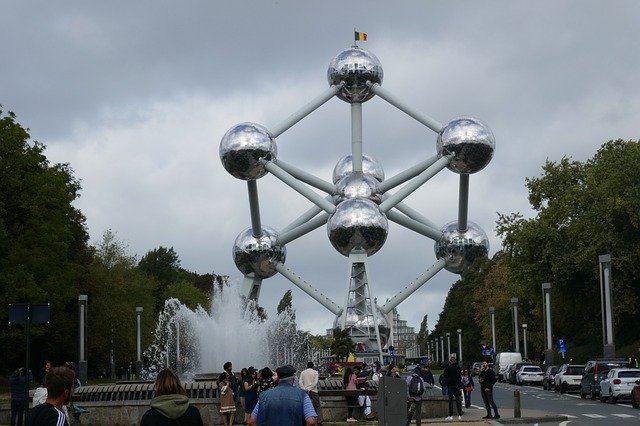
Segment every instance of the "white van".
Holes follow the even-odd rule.
[[[508,365],[517,363],[522,362],[522,355],[518,352],[501,352],[496,355],[494,363],[494,370],[498,381],[506,380],[505,371]]]

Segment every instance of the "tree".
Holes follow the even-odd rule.
[[[156,286],[153,293],[155,298],[155,312],[158,313],[163,309],[165,299],[164,298],[165,292],[168,285],[176,282],[180,271],[180,261],[177,254],[172,247],[168,249],[162,246],[148,252],[139,261],[138,268],[147,275],[155,278],[156,282]]]
[[[420,349],[420,353],[427,353],[427,345],[429,333],[428,329],[427,314],[425,314],[421,322],[419,331],[416,338],[416,342]]]
[[[350,330],[347,328],[344,329],[336,328],[333,331],[333,341],[330,347],[332,353],[337,356],[340,360],[344,360],[349,354],[355,352],[355,344],[352,339],[350,335]]]
[[[281,299],[277,307],[277,314],[281,314],[283,312],[287,310],[292,310],[292,294],[291,290],[287,290]]]
[[[32,367],[43,362],[45,357],[61,360],[72,359],[77,356],[77,299],[90,259],[90,254],[84,216],[71,204],[79,197],[80,185],[68,164],[50,164],[44,153],[46,147],[38,142],[31,142],[29,134],[16,120],[16,115],[10,112],[4,115],[0,105],[0,300],[5,308],[9,303],[28,302],[51,303],[51,324],[32,327]],[[24,347],[24,335],[21,327],[5,327],[0,328],[0,351],[3,355],[1,369],[5,371],[23,363],[24,351],[14,349]],[[0,322],[7,324],[7,309],[0,309]]]

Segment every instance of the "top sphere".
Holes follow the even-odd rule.
[[[374,178],[379,182],[384,181],[385,177],[384,171],[382,165],[378,160],[371,156],[363,154],[362,159],[362,170],[363,174],[372,176]],[[336,164],[333,171],[333,175],[332,179],[334,184],[336,184],[346,176],[351,174],[353,170],[352,159],[352,154],[348,154],[340,159]]]
[[[344,81],[344,85],[341,90],[337,95],[337,97],[349,103],[362,103],[372,98],[374,94],[367,85],[367,81],[374,83],[382,84],[383,76],[383,70],[380,62],[374,54],[356,47],[352,47],[341,52],[332,60],[329,66],[327,74],[327,78],[330,85],[337,85]]]
[[[483,169],[492,159],[495,147],[495,138],[488,126],[478,119],[469,117],[460,117],[452,120],[439,132],[437,143],[437,150],[439,158],[445,155],[453,154],[454,156],[448,167],[451,171],[462,174],[469,174],[477,172]]]
[[[226,132],[221,141],[219,151],[220,158],[224,167],[230,174],[239,179],[246,180],[255,180],[269,173],[260,160],[275,160],[277,156],[277,146],[275,141],[271,136],[266,128],[258,124],[246,122],[234,126]]]

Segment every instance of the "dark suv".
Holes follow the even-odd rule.
[[[585,399],[588,394],[593,401],[600,396],[600,381],[606,377],[609,371],[613,368],[627,368],[627,360],[622,358],[603,358],[601,359],[595,359],[587,362],[580,384],[580,397]]]
[[[556,365],[552,365],[552,366],[547,367],[543,379],[543,389],[548,390],[554,390],[555,384],[555,375],[558,370],[559,370],[560,366]]]

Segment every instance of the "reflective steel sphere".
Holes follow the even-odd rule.
[[[239,179],[248,180],[255,180],[267,174],[267,171],[260,160],[275,160],[277,156],[277,148],[275,140],[271,137],[267,129],[260,125],[253,123],[246,122],[234,126],[224,135],[221,141],[219,150],[220,158],[224,167],[230,174]]]
[[[261,237],[257,238],[252,235],[252,228],[247,228],[238,235],[234,243],[233,250],[233,258],[236,265],[241,272],[245,275],[253,273],[260,278],[268,278],[272,276],[277,272],[273,262],[284,262],[286,258],[286,247],[277,242],[278,235],[275,230],[263,225]]]
[[[451,170],[457,173],[465,173],[469,174],[477,172],[484,168],[492,159],[495,147],[495,138],[489,127],[479,120],[471,117],[460,117],[449,122],[440,132],[437,139],[437,152],[440,157],[454,153],[454,157],[448,167]]]
[[[344,101],[351,103],[364,102],[372,98],[374,94],[367,85],[367,81],[374,83],[382,84],[383,76],[383,71],[379,59],[373,54],[359,48],[349,48],[339,53],[330,63],[327,74],[328,81],[330,85],[336,85],[344,81],[345,83],[342,89],[337,96]]]
[[[378,182],[382,182],[384,180],[385,176],[383,168],[381,164],[378,160],[371,156],[363,154],[362,165],[362,170],[365,175],[370,175],[375,178]],[[352,165],[352,154],[348,154],[339,160],[333,170],[333,183],[336,184],[347,175],[352,173],[353,166]]]
[[[372,351],[377,351],[377,344],[374,326],[373,317],[364,315],[358,315],[353,308],[345,309],[334,319],[333,328],[341,328],[345,314],[347,315],[346,322],[346,328],[351,330],[351,339],[357,344],[364,344],[365,350]],[[383,313],[378,305],[374,303],[374,309],[376,309],[376,322],[379,330],[381,343],[383,347],[387,345],[390,335],[391,330],[387,316]],[[364,333],[360,330],[366,330],[369,329],[371,334]]]
[[[445,259],[446,263],[445,269],[454,273],[462,273],[477,257],[487,256],[489,251],[489,243],[488,238],[484,231],[476,224],[470,221],[467,222],[468,228],[464,233],[457,230],[457,221],[453,221],[442,227],[442,238],[435,243],[435,252],[438,259]]]
[[[344,256],[348,256],[353,249],[362,249],[370,256],[374,254],[383,246],[388,234],[388,222],[386,216],[381,212],[376,204],[368,199],[346,199],[337,206],[333,214],[329,217],[327,225],[328,237],[334,248]]]
[[[337,204],[347,199],[355,198],[368,199],[379,205],[381,201],[381,196],[377,189],[378,185],[378,181],[371,176],[362,173],[354,172],[347,175],[336,184],[337,192],[333,197],[335,204]]]

